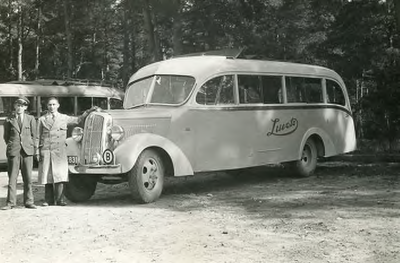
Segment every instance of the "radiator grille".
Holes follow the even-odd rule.
[[[99,153],[102,153],[102,145],[103,139],[102,137],[104,121],[104,117],[100,115],[95,114],[91,114],[86,118],[84,130],[85,133],[83,139],[81,160],[81,164],[90,164],[92,161],[94,156]]]

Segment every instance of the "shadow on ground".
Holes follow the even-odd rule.
[[[99,185],[95,194],[92,199],[84,203],[71,205],[83,206],[140,207],[171,210],[183,212],[210,210],[223,210],[227,212],[259,218],[300,218],[317,217],[319,213],[339,209],[352,217],[374,216],[374,212],[370,213],[372,209],[378,210],[376,216],[396,217],[400,216],[400,190],[399,176],[400,172],[400,164],[372,164],[324,163],[318,167],[316,174],[308,178],[297,178],[277,167],[266,167],[248,170],[238,176],[231,176],[224,172],[213,173],[189,177],[175,178],[169,178],[166,182],[163,194],[157,202],[150,204],[140,205],[131,199],[128,184],[112,185]],[[346,218],[346,214],[340,216]]]
[[[95,207],[125,207],[134,209],[141,208],[163,209],[181,212],[208,211],[224,211],[231,214],[253,217],[257,219],[274,218],[314,218],[327,211],[341,210],[347,213],[339,216],[364,217],[373,216],[400,217],[400,164],[375,164],[331,163],[327,162],[320,165],[313,176],[306,178],[296,178],[279,167],[264,167],[247,170],[240,174],[233,176],[226,172],[203,174],[190,177],[170,178],[166,181],[163,194],[159,200],[154,203],[141,205],[132,200],[128,184],[108,185],[99,184],[95,194],[90,201],[82,203],[69,203],[68,207],[80,206]],[[34,182],[34,193],[35,203],[40,205],[44,197],[44,187]],[[18,182],[18,202],[22,207],[22,196],[23,184]],[[4,205],[6,200],[5,196],[0,199],[0,203]]]

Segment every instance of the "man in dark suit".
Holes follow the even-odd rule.
[[[4,139],[7,146],[6,153],[8,161],[8,172],[9,180],[6,206],[1,209],[6,210],[11,209],[16,206],[16,193],[17,179],[20,168],[24,185],[24,204],[26,208],[35,209],[31,180],[32,176],[33,162],[33,156],[36,151],[36,121],[34,117],[25,113],[29,103],[29,100],[25,97],[19,97],[14,103],[14,107],[15,111],[7,118],[4,124]]]

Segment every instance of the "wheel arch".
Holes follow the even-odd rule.
[[[304,135],[301,142],[300,147],[298,151],[298,159],[300,159],[301,158],[303,149],[307,141],[307,140],[312,139],[315,144],[317,149],[317,153],[318,157],[329,156],[333,155],[337,152],[336,151],[333,141],[329,135],[323,130],[319,128],[310,128]]]
[[[168,139],[156,134],[140,133],[132,136],[122,142],[114,151],[116,163],[121,165],[122,173],[126,173],[132,169],[141,153],[147,149],[154,149],[159,153],[165,163],[167,171],[174,176],[193,175],[193,169],[187,157],[177,145]]]

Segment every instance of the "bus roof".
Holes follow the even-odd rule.
[[[98,85],[86,85],[82,84],[64,85],[57,85],[57,83],[53,81],[24,82],[24,81],[19,82],[15,80],[14,82],[2,83],[0,85],[0,95],[14,96],[18,96],[22,95],[27,96],[46,96],[65,97],[70,96],[93,97],[107,97],[112,98],[123,99],[124,93],[123,91],[115,88]]]
[[[214,75],[227,72],[240,73],[284,74],[305,75],[322,77],[328,77],[336,79],[342,82],[342,80],[338,74],[332,70],[320,66],[296,63],[258,60],[244,59],[236,59],[231,57],[219,56],[190,56],[188,57],[179,57],[150,64],[142,68],[131,77],[130,82],[145,78],[154,74],[167,75],[183,75],[192,76],[200,81]]]

